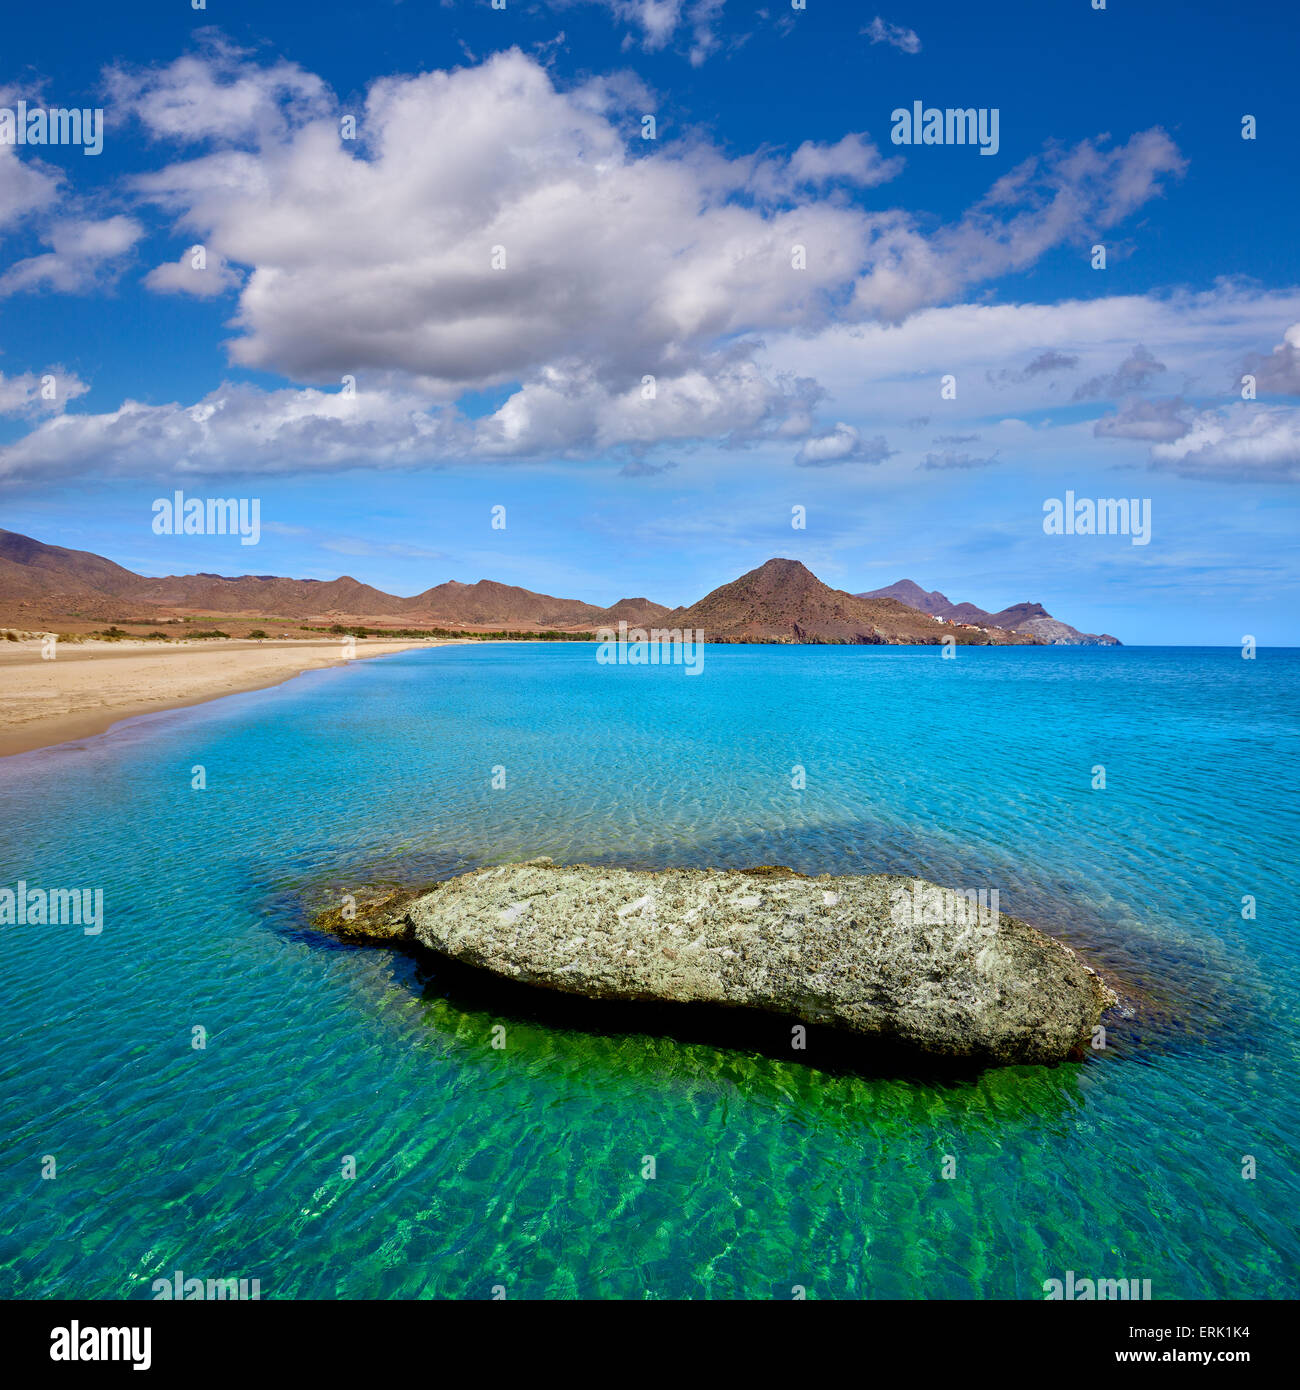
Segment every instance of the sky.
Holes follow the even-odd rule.
[[[857,593],[907,578],[991,610],[1030,600],[1077,627],[1138,644],[1300,644],[1294,501],[1300,478],[1300,284],[1294,91],[1300,15],[1288,0],[1227,8],[1210,0],[886,1],[473,0],[106,6],[97,2],[10,13],[0,71],[0,527],[111,558],[139,572],[352,576],[397,594],[483,577],[605,605],[627,595],[685,604],[776,554],[802,560],[825,582]],[[261,538],[154,534],[154,499],[184,494],[259,499]],[[1150,536],[1045,533],[1044,507],[1070,495],[1149,507]],[[103,110],[102,146],[15,143],[19,106]],[[915,105],[983,113],[976,140],[906,141]]]

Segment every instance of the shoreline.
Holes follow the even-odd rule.
[[[145,641],[61,643],[53,660],[42,660],[40,641],[0,643],[0,759],[106,733],[119,723],[146,714],[184,708],[232,695],[275,687],[303,673],[408,650],[456,644],[449,640],[357,640],[354,657],[344,658],[339,640],[288,640],[207,639],[166,645]]]

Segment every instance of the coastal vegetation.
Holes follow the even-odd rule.
[[[336,623],[327,628],[301,625],[299,630],[338,635],[350,635],[358,638],[375,637],[398,640],[441,639],[454,639],[488,641],[568,641],[589,642],[597,640],[594,632],[571,632],[555,630],[519,630],[471,631],[438,627],[430,628],[387,628]]]

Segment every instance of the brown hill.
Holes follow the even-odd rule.
[[[1023,644],[1037,639],[1005,633],[986,636],[944,629],[931,618],[892,598],[865,599],[828,587],[798,561],[775,558],[733,582],[720,587],[690,607],[676,609],[661,618],[658,625],[666,628],[691,627],[702,630],[705,640],[713,642],[765,642],[877,644],[939,643],[946,634],[962,642]]]
[[[123,602],[88,588],[69,577],[50,578],[5,559],[0,559],[0,624],[25,629],[36,627],[48,630],[54,622],[70,619],[88,624],[110,622],[123,615]]]
[[[110,622],[136,614],[136,607],[118,595],[138,579],[132,572],[90,553],[44,545],[25,536],[0,530],[0,621],[23,629],[69,620],[85,624]]]
[[[1020,625],[1032,619],[1051,617],[1040,603],[1024,602],[987,615],[987,620],[994,625],[1012,630],[1019,630]]]
[[[31,593],[51,589],[57,592],[89,591],[110,594],[126,593],[139,581],[139,575],[93,553],[48,545],[17,533],[0,530],[0,560],[5,561],[6,593],[10,583],[20,584]],[[22,570],[21,578],[15,571]]]
[[[404,601],[345,576],[331,581],[285,579],[273,576],[245,576],[230,578],[208,573],[152,579],[139,576],[136,587],[127,595],[136,602],[179,610],[293,617],[332,616],[401,616]]]
[[[606,609],[595,612],[589,620],[595,627],[616,627],[620,621],[626,622],[629,627],[646,627],[659,624],[659,620],[669,613],[669,608],[643,597],[623,599]]]
[[[449,581],[410,597],[392,595],[347,576],[328,581],[284,578],[270,575],[228,577],[210,573],[156,577],[142,576],[91,553],[54,546],[0,529],[0,620],[25,627],[36,623],[126,621],[156,622],[169,615],[237,615],[243,619],[353,620],[400,626],[528,630],[554,627],[582,631],[624,617],[630,624],[652,620],[668,610],[645,599],[624,599],[610,609],[486,580],[471,584]]]
[[[450,580],[402,602],[407,619],[417,619],[444,626],[466,625],[511,627],[585,624],[603,609],[575,600],[567,600],[488,580],[481,580],[472,585]]]
[[[934,615],[947,616],[947,611],[953,607],[947,597],[938,591],[925,592],[916,582],[906,579],[872,592],[855,595],[860,598],[869,600],[887,598],[894,599],[920,611]]]

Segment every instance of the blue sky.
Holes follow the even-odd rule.
[[[1287,5],[1025,3],[747,4],[732,0],[586,0],[271,6],[222,2],[199,12],[178,4],[132,13],[94,3],[8,16],[0,107],[103,107],[104,150],[0,145],[0,524],[152,573],[203,571],[353,576],[400,593],[483,576],[598,602],[639,594],[684,603],[777,553],[800,558],[837,588],[871,589],[905,576],[992,609],[1032,598],[1074,625],[1138,643],[1297,643],[1294,491],[1300,478],[1300,273],[1296,270],[1295,7]],[[179,486],[190,495],[260,497],[262,541],[153,535],[151,501]],[[1065,495],[1150,499],[1153,536],[1045,536],[1042,505]],[[962,145],[895,145],[892,112],[915,103],[999,111],[998,152]]]

